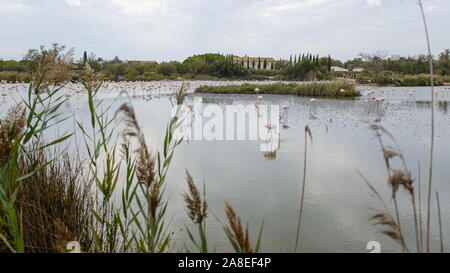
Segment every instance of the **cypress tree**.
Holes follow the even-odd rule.
[[[264,69],[267,69],[267,61],[268,60],[264,59]]]
[[[261,69],[261,59],[262,58],[258,57],[258,69]]]
[[[88,61],[87,53],[88,52],[84,51],[83,58],[83,65],[85,65]]]
[[[330,73],[331,69],[331,58],[329,54],[327,62],[328,70]]]
[[[291,66],[292,64],[292,54],[290,57],[289,63],[290,61]]]

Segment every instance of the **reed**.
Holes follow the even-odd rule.
[[[439,226],[440,244],[440,249],[441,253],[444,253],[443,234],[442,231],[442,223],[441,210],[440,206],[439,195],[437,191],[436,194],[437,205],[438,219]]]
[[[427,252],[431,251],[430,250],[430,227],[431,193],[432,189],[433,167],[434,143],[434,135],[435,131],[434,124],[434,81],[433,77],[434,73],[433,66],[433,57],[432,59],[430,40],[428,30],[427,23],[423,7],[421,0],[419,0],[418,4],[420,8],[424,26],[426,38],[428,53],[430,72],[431,99],[431,133],[430,152],[429,181],[428,188],[427,211],[427,219],[426,238]]]
[[[227,202],[225,202],[225,208],[226,216],[228,220],[228,225],[224,226],[224,230],[227,237],[229,241],[236,253],[258,253],[260,250],[261,242],[261,238],[264,225],[264,220],[260,227],[258,238],[255,247],[251,246],[249,232],[249,226],[247,222],[245,230],[243,228],[240,217],[237,214],[231,205]]]
[[[203,201],[200,195],[200,193],[195,184],[193,178],[186,169],[186,179],[189,189],[189,193],[184,193],[183,197],[184,197],[189,218],[192,220],[193,224],[197,225],[200,241],[195,240],[194,236],[187,226],[186,230],[191,241],[201,253],[208,253],[208,245],[206,235],[206,219],[208,215],[207,211],[208,205],[206,201],[206,191],[204,185],[203,196]]]
[[[62,96],[55,98],[55,94],[61,90],[62,86],[42,87],[41,84],[46,74],[45,71],[35,85],[30,84],[27,99],[23,100],[24,107],[18,105],[11,108],[7,115],[0,123],[0,239],[3,244],[0,249],[4,251],[3,246],[10,252],[21,253],[31,249],[47,252],[52,243],[51,234],[40,238],[36,238],[52,227],[47,224],[52,215],[48,213],[48,209],[55,209],[44,206],[34,206],[40,203],[39,196],[45,195],[44,200],[49,201],[52,197],[51,193],[66,193],[69,189],[56,182],[67,181],[57,163],[52,159],[48,157],[47,149],[65,141],[73,135],[67,134],[55,140],[47,142],[43,142],[43,133],[48,129],[67,119],[57,111],[65,101]],[[47,184],[43,183],[44,174],[49,174],[53,169],[56,181],[52,181]],[[22,198],[27,192],[28,187],[36,187],[37,192],[32,191],[32,196],[38,199]],[[36,240],[46,240],[45,244],[39,243],[39,247],[35,245]],[[81,218],[74,221],[80,223],[85,218]],[[67,200],[61,197],[60,201]],[[39,223],[45,224],[44,228]],[[30,180],[36,183],[28,183]]]
[[[170,244],[172,240],[165,219],[167,202],[163,202],[163,189],[168,170],[176,147],[181,143],[183,139],[175,139],[175,132],[180,125],[179,114],[187,91],[183,87],[176,94],[174,99],[178,109],[167,126],[162,153],[152,153],[142,132],[132,105],[128,103],[121,105],[112,119],[105,117],[109,107],[104,112],[96,112],[102,100],[94,104],[95,97],[101,84],[93,84],[98,82],[90,77],[81,80],[88,92],[92,134],[88,134],[86,128],[81,124],[77,124],[82,131],[86,146],[86,150],[90,159],[90,175],[96,181],[97,189],[101,196],[101,201],[97,209],[92,211],[96,219],[96,224],[92,227],[94,235],[94,246],[88,251],[93,252],[116,252],[120,251],[129,252],[160,253],[169,251]],[[121,132],[123,141],[120,147],[122,160],[116,154],[118,143],[112,141],[115,129],[109,125],[120,115],[125,128]],[[123,160],[126,167],[126,175],[125,188],[120,191],[116,187],[119,180]],[[122,199],[121,206],[117,206],[113,197],[120,192]],[[131,140],[136,140],[137,149],[133,149]],[[98,134],[100,139],[95,139]],[[101,170],[100,166],[105,166]]]
[[[382,126],[375,123],[370,126],[370,129],[374,131],[377,139],[382,150],[383,157],[388,175],[388,184],[392,193],[392,198],[396,215],[395,225],[389,221],[384,221],[388,219],[390,220],[394,219],[387,214],[388,209],[381,197],[376,191],[374,187],[365,179],[371,190],[382,202],[385,209],[385,211],[370,218],[372,220],[378,220],[377,224],[386,225],[391,228],[391,233],[382,232],[390,237],[395,241],[399,243],[404,251],[409,251],[404,241],[400,221],[400,215],[397,203],[397,194],[399,189],[404,189],[409,195],[411,199],[412,210],[414,217],[414,226],[416,241],[416,248],[417,252],[421,252],[421,246],[420,239],[421,229],[419,226],[413,183],[414,181],[411,176],[411,172],[408,170],[404,156],[398,144],[392,134]],[[393,159],[398,157],[401,160],[403,167],[402,169],[393,169],[390,162]],[[384,144],[383,137],[387,137],[395,144],[396,148],[388,147]]]
[[[91,210],[93,205],[92,186],[89,180],[83,179],[83,168],[81,163],[76,161],[65,151],[56,150],[52,152],[42,151],[22,160],[19,168],[25,170],[35,163],[42,164],[51,160],[50,164],[33,175],[23,180],[21,188],[18,194],[16,206],[20,210],[21,214],[25,251],[29,253],[60,252],[61,248],[59,235],[61,234],[59,227],[64,226],[71,234],[69,241],[77,241],[84,250],[92,244],[90,227],[92,220]]]
[[[312,144],[313,139],[312,138],[312,134],[310,129],[309,126],[305,126],[305,134],[304,139],[305,137],[304,148],[304,157],[303,176],[303,180],[301,194],[300,201],[300,205],[298,221],[296,237],[295,245],[294,250],[295,254],[297,252],[300,233],[301,223],[303,208],[304,196],[306,184],[306,180],[307,160],[307,144],[308,134],[309,136]]]

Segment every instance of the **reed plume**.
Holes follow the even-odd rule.
[[[201,253],[208,253],[208,242],[206,236],[206,222],[208,205],[206,201],[206,191],[204,186],[204,197],[203,202],[200,193],[195,184],[193,178],[186,169],[186,180],[188,185],[189,191],[185,192],[183,196],[186,204],[187,212],[188,216],[192,221],[198,228],[198,235],[199,241],[196,240],[190,229],[186,225],[186,230],[191,241],[197,248]]]
[[[381,225],[386,227],[380,230],[381,233],[386,235],[399,244],[407,251],[408,251],[406,244],[401,231],[398,225],[394,219],[387,213],[382,212],[384,213],[378,213],[369,218],[369,220],[373,220],[375,221],[374,225]]]
[[[369,129],[373,130],[382,150],[388,176],[388,185],[390,186],[392,193],[391,195],[394,202],[394,206],[396,215],[396,220],[395,227],[392,225],[387,225],[391,227],[391,231],[396,231],[397,235],[391,232],[382,232],[392,238],[395,242],[400,242],[398,238],[402,238],[401,245],[403,250],[407,250],[406,244],[403,239],[397,202],[397,193],[400,188],[403,188],[410,195],[414,218],[414,225],[415,231],[417,252],[421,252],[421,244],[419,227],[413,183],[414,181],[411,176],[411,172],[408,170],[404,156],[397,142],[391,133],[382,126],[375,123],[370,125]],[[398,170],[392,168],[390,161],[396,157],[400,158],[404,169]],[[384,144],[383,136],[386,136],[394,142],[396,148],[388,147]],[[376,190],[371,186],[371,191],[376,192]],[[373,220],[377,219],[380,220],[379,216],[371,219]],[[382,196],[376,195],[381,199]],[[385,205],[386,211],[388,207]]]
[[[16,105],[11,107],[6,114],[3,119],[0,119],[0,163],[6,163],[8,159],[12,152],[13,146],[13,141],[17,136],[19,139],[22,137],[26,123],[26,112],[24,108],[20,103]]]
[[[193,222],[197,224],[201,224],[205,220],[207,216],[207,211],[208,205],[206,200],[202,200],[199,192],[194,182],[193,178],[186,169],[186,179],[189,189],[189,193],[184,193],[184,198],[188,212],[188,215]]]
[[[225,227],[225,231],[235,247],[239,253],[252,253],[254,252],[250,244],[249,234],[248,227],[248,223],[247,223],[245,231],[242,226],[240,217],[236,213],[232,207],[228,202],[225,202],[226,210],[226,215],[230,226]]]
[[[125,103],[120,106],[116,112],[116,115],[121,112],[125,115],[123,120],[126,128],[123,132],[123,136],[126,138],[133,137],[137,138],[139,145],[139,149],[136,150],[137,157],[136,168],[136,175],[139,183],[145,187],[149,215],[155,218],[157,209],[161,202],[161,197],[160,186],[156,181],[156,176],[155,159],[150,151],[146,142],[145,137],[138,123],[134,109],[129,103]]]

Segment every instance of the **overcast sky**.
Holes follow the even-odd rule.
[[[21,59],[27,50],[55,42],[76,48],[77,58],[86,50],[106,59],[111,59],[116,55],[125,60],[154,60],[159,61],[182,60],[191,55],[208,52],[241,55],[289,58],[289,55],[307,52],[323,55],[331,54],[334,58],[343,60],[352,59],[362,52],[386,51],[390,54],[413,55],[426,52],[423,26],[416,0],[142,0],[0,0],[0,59]],[[426,14],[429,23],[433,55],[450,47],[450,0],[423,0]]]

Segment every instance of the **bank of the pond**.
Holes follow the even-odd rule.
[[[356,84],[346,81],[335,81],[333,82],[322,82],[300,83],[285,83],[263,84],[246,84],[240,85],[218,86],[202,86],[196,89],[195,92],[200,93],[232,94],[291,94],[300,96],[329,97],[337,98],[341,97],[350,98],[360,96],[360,92],[356,90]]]

